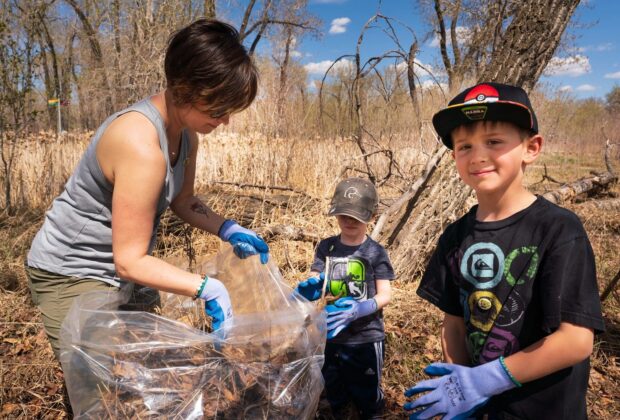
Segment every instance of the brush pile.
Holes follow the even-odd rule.
[[[261,266],[257,258],[238,260],[229,249],[214,260],[201,265],[198,272],[205,272],[223,281],[231,295],[234,317],[215,333],[209,334],[204,331],[206,323],[201,302],[173,295],[158,295],[149,289],[124,289],[119,293],[91,293],[79,299],[63,323],[61,361],[75,418],[205,418],[234,419],[245,418],[302,419],[314,416],[322,387],[321,370],[325,338],[324,319],[314,306],[295,294],[283,281],[275,265]]]

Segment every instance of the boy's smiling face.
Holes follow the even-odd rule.
[[[486,121],[458,127],[452,132],[453,146],[452,154],[455,160],[458,173],[463,181],[475,190],[478,196],[482,195],[490,197],[498,194],[502,197],[505,192],[517,192],[523,189],[523,173],[526,165],[532,163],[539,154],[542,144],[542,136],[536,135],[524,139],[522,133],[514,124],[502,122],[492,122]]]

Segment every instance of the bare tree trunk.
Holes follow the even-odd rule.
[[[42,47],[41,58],[41,66],[42,66],[46,100],[54,97],[55,93],[55,85],[51,77],[47,54]],[[54,127],[55,116],[55,112],[53,108],[48,106],[47,109],[48,124],[49,128]]]
[[[84,101],[81,84],[75,70],[73,43],[78,34],[74,31],[69,36],[67,42],[67,46],[65,50],[66,68],[65,73],[75,85],[78,105],[78,118],[81,128],[85,128],[89,126],[89,123],[87,113],[84,107]],[[69,83],[65,83],[65,88],[68,88]]]
[[[122,53],[121,44],[121,7],[120,0],[113,0],[112,5],[112,21],[115,51],[114,60],[114,73],[113,77],[115,86],[117,89],[121,87],[122,83],[121,79],[122,75],[121,64],[121,51]],[[116,102],[114,105],[115,109],[126,104],[120,104],[119,98],[116,96]]]
[[[58,69],[58,61],[53,40],[49,32],[44,16],[38,11],[37,15],[40,25],[40,33],[46,44],[50,55],[53,74],[53,81],[49,79],[49,72],[47,69],[47,54],[41,54],[44,61],[46,78],[46,91],[49,98],[55,95],[54,97],[60,100],[61,98],[59,70]],[[48,115],[50,123],[54,121],[56,112],[52,108],[48,108]]]
[[[434,0],[434,7],[436,15],[439,32],[439,36],[440,52],[444,66],[448,76],[449,85],[449,89],[452,90],[453,78],[453,68],[452,64],[448,55],[447,44],[447,37],[445,25],[441,0]]]
[[[215,19],[216,17],[216,7],[215,0],[204,0],[204,16],[207,18],[211,19]]]
[[[558,46],[562,36],[580,0],[527,0],[521,4],[507,29],[503,35],[502,41],[491,57],[492,64],[480,76],[479,81],[492,81],[510,83],[522,87],[527,90],[533,88]]]
[[[416,93],[415,74],[414,67],[415,59],[418,49],[418,44],[417,40],[411,44],[408,55],[407,64],[407,78],[408,84],[409,94],[417,121],[417,133],[421,134],[421,126],[422,122],[418,99]]]
[[[261,39],[263,34],[267,27],[268,23],[269,12],[271,8],[272,0],[267,0],[264,7],[261,22],[257,34],[254,39],[249,50],[249,55],[253,55],[258,44]],[[248,31],[244,33],[247,36],[250,32]]]
[[[291,26],[287,26],[285,30],[286,38],[285,42],[284,55],[282,62],[280,65],[279,84],[279,89],[277,93],[276,103],[277,113],[277,122],[276,131],[278,136],[283,135],[282,130],[284,122],[284,114],[285,102],[287,95],[287,86],[288,70],[290,58],[290,51],[293,40],[293,31]]]
[[[92,54],[99,68],[104,88],[109,94],[105,95],[104,94],[105,112],[109,114],[113,111],[113,105],[112,97],[115,91],[111,89],[106,73],[106,69],[103,58],[102,50],[95,30],[92,26],[87,16],[75,0],[65,0],[66,3],[71,6],[81,23],[88,40]]]
[[[256,0],[250,0],[248,3],[244,12],[244,15],[239,29],[240,39],[245,39],[247,30],[249,25],[249,20],[256,2]]]

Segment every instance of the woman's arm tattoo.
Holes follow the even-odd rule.
[[[199,214],[202,214],[209,218],[209,210],[207,206],[200,202],[195,202],[197,203],[192,204],[190,208],[193,211]]]

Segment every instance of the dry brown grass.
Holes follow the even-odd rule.
[[[25,177],[16,195],[16,203],[29,203],[17,216],[0,216],[0,252],[2,287],[0,297],[0,417],[21,418],[65,418],[68,407],[63,397],[62,374],[44,335],[38,313],[31,303],[22,266],[28,247],[42,220],[42,212],[59,190],[85,147],[87,139],[83,137],[31,142],[21,151],[16,169]],[[335,221],[324,216],[329,196],[343,167],[349,165],[359,166],[359,153],[351,142],[346,140],[306,139],[289,140],[269,138],[261,135],[241,137],[225,132],[207,139],[199,157],[197,182],[208,203],[217,211],[229,217],[237,218],[247,212],[247,201],[237,196],[250,194],[261,199],[254,213],[253,227],[275,224],[288,224],[300,227],[324,237],[336,233]],[[399,278],[394,284],[394,300],[386,310],[387,355],[384,372],[384,381],[390,417],[401,418],[402,390],[422,378],[421,367],[441,357],[440,344],[437,335],[442,315],[415,295],[418,278]],[[620,319],[620,297],[617,291],[604,304],[608,332],[598,337],[592,364],[591,384],[588,396],[589,411],[592,418],[614,419],[620,417]],[[605,212],[577,204],[569,204],[570,208],[581,217],[590,236],[596,256],[601,289],[619,268],[620,240],[620,212]],[[527,180],[538,193],[556,186],[548,181],[540,183],[544,162],[551,177],[568,181],[588,174],[589,169],[604,169],[601,154],[586,155],[575,152],[545,154],[539,164],[529,170]],[[285,279],[292,285],[305,276],[313,257],[314,243],[283,240],[277,237],[270,241],[271,255],[280,267]],[[425,156],[405,138],[391,140],[391,146],[403,164],[403,174],[414,179]],[[290,199],[280,206],[269,205],[270,197],[281,192],[258,189],[242,189],[216,184],[221,180],[256,184],[289,186],[306,194],[285,193]],[[161,239],[157,254],[164,257],[185,255],[186,243],[183,233],[170,227]],[[214,253],[220,242],[211,235],[193,232],[191,236],[192,247],[199,256]],[[380,190],[383,198],[396,197],[406,180],[397,179]],[[403,262],[397,262],[397,272],[401,271]]]

